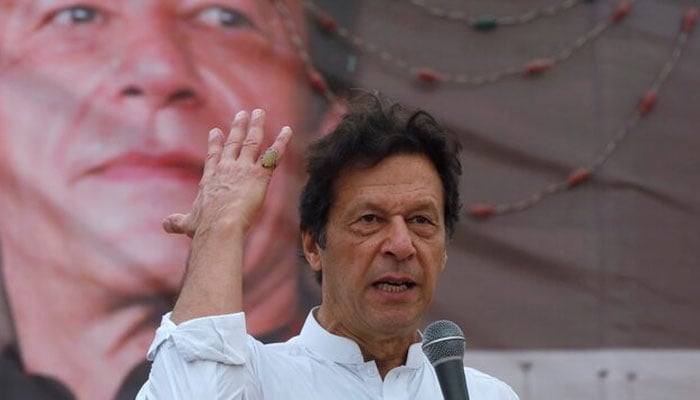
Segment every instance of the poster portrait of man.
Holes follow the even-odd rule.
[[[163,314],[172,309],[187,264],[189,238],[163,233],[162,218],[192,209],[206,157],[208,131],[215,126],[227,131],[236,112],[262,108],[267,117],[263,147],[269,146],[282,126],[291,125],[295,136],[271,182],[269,194],[245,246],[244,303],[250,333],[264,342],[283,341],[297,333],[308,310],[318,303],[319,287],[300,254],[297,203],[305,177],[303,158],[308,143],[332,130],[354,90],[377,92],[408,106],[426,110],[458,137],[463,146],[462,209],[449,250],[448,264],[426,319],[451,319],[464,329],[468,362],[511,383],[523,400],[546,398],[647,400],[661,397],[690,398],[700,389],[689,376],[700,367],[699,292],[700,192],[697,187],[700,114],[698,8],[696,0],[527,0],[471,1],[195,0],[0,0],[0,399],[132,399],[148,373],[145,354]]]

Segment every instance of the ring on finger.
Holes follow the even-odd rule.
[[[272,169],[276,167],[278,162],[279,156],[276,150],[272,148],[268,148],[261,157],[261,164],[263,168]]]

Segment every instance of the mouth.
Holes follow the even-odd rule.
[[[399,280],[387,279],[383,280],[380,280],[372,284],[374,287],[381,291],[391,293],[399,293],[407,291],[415,287],[416,283],[410,280]]]
[[[119,181],[124,180],[157,179],[172,179],[195,180],[201,177],[203,170],[202,162],[199,160],[195,160],[187,154],[179,152],[175,152],[157,155],[153,155],[135,152],[131,152],[114,158],[87,171],[87,175],[98,175],[110,179]]]

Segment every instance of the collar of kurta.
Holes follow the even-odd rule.
[[[314,307],[309,313],[299,335],[296,339],[296,343],[332,361],[345,364],[361,364],[365,363],[361,350],[357,343],[345,337],[335,335],[327,331],[319,324],[314,315],[318,307]],[[405,366],[412,369],[417,369],[424,365],[427,360],[421,348],[421,343],[418,342],[413,344],[409,347],[407,359]]]

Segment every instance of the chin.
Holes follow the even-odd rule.
[[[110,287],[119,293],[140,296],[156,293],[164,293],[177,292],[181,286],[181,282],[185,269],[189,246],[189,238],[158,233],[151,235],[136,235],[121,241],[115,245],[112,252],[115,256],[109,263],[109,272],[103,275],[100,279],[106,287]]]
[[[184,213],[190,210],[197,193],[198,179],[146,179],[131,181],[111,181],[107,179],[92,178],[82,181],[63,203],[82,205],[86,211],[89,220],[98,221],[103,225],[114,225],[115,229],[146,229],[138,227],[147,225],[151,229],[158,232],[163,232],[160,225],[163,218],[172,213]]]
[[[184,264],[173,268],[173,265],[134,265],[121,271],[115,271],[101,275],[101,280],[107,291],[119,297],[142,298],[144,299],[155,296],[168,296],[176,294],[181,286],[182,277],[184,272]]]
[[[415,312],[408,313],[404,311],[390,310],[375,316],[377,324],[381,331],[394,334],[401,333],[408,333],[417,329],[420,323],[421,317],[415,314]]]

